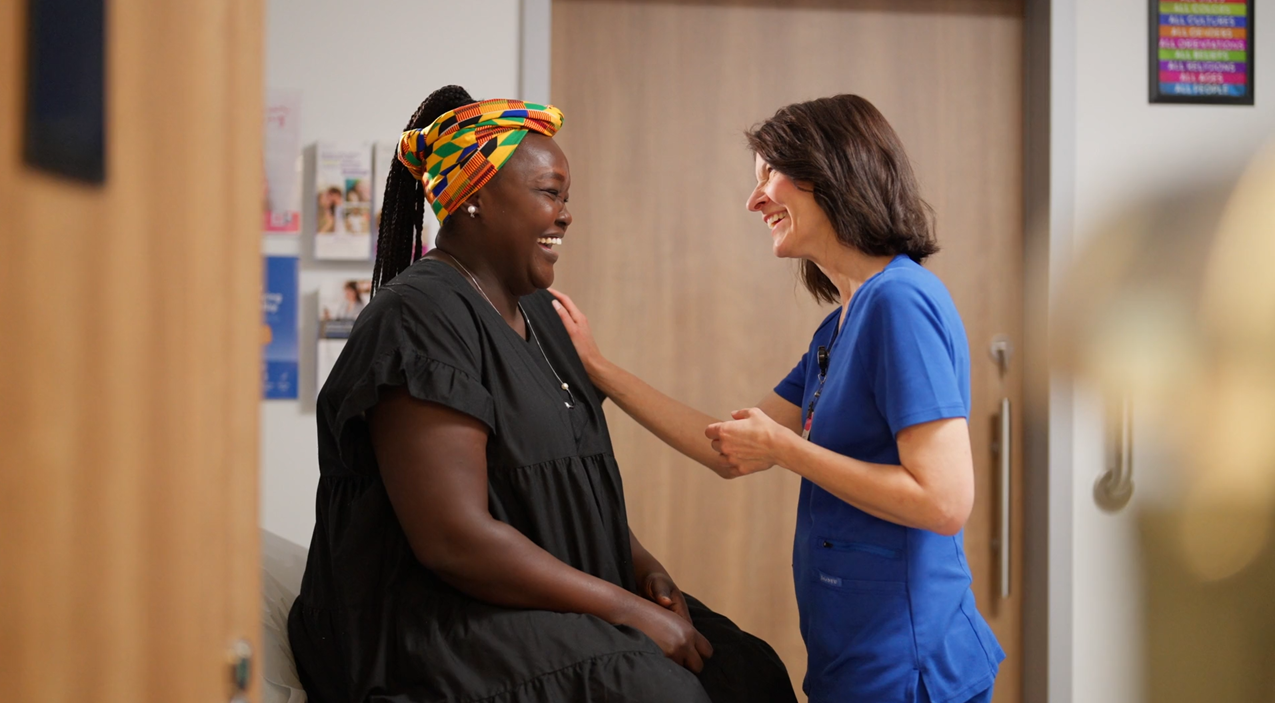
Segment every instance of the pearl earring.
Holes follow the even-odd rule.
[[[476,217],[477,211],[477,207],[471,203],[466,210],[470,217],[472,218]]]

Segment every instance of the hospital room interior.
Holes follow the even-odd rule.
[[[1244,0],[213,0],[5,0],[0,18],[0,287],[8,296],[0,356],[0,701],[311,703],[800,701],[804,703],[1275,703],[1275,274],[1275,63],[1275,9]]]

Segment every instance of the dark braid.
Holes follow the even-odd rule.
[[[384,284],[408,267],[423,254],[424,216],[433,216],[424,199],[424,187],[407,169],[402,163],[395,159],[390,167],[384,192],[372,286],[373,295]],[[423,129],[444,113],[475,101],[463,87],[450,85],[433,92],[417,109],[403,131]]]

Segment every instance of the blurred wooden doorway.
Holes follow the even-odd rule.
[[[261,618],[257,515],[258,414],[260,393],[263,4],[258,0],[196,0],[160,5],[132,2],[106,2],[105,43],[105,180],[91,186],[32,169],[22,154],[26,75],[27,2],[0,2],[0,264],[5,303],[0,368],[0,699],[47,703],[228,702],[232,695],[229,652],[240,637],[256,649]]]
[[[971,343],[973,403],[971,427],[977,474],[977,503],[964,535],[978,603],[1009,655],[997,682],[996,703],[1021,702],[1022,541],[1021,454],[1022,361],[1011,352],[1004,374],[989,351],[998,336],[1023,349],[1022,0],[798,0],[557,0],[553,5],[551,98],[569,117],[559,139],[572,162],[574,226],[558,269],[558,283],[589,312],[601,346],[612,358],[669,394],[720,417],[756,402],[796,364],[825,310],[813,304],[795,282],[793,264],[772,258],[768,231],[743,205],[754,184],[752,161],[741,133],[787,103],[844,92],[861,94],[880,108],[904,140],[937,220],[942,251],[929,265],[953,291]],[[607,411],[624,476],[633,528],[685,588],[777,647],[798,685],[806,669],[789,567],[799,479],[781,470],[727,483],[671,451],[614,408]],[[1005,398],[1012,405],[1010,596],[1001,597],[999,413]]]

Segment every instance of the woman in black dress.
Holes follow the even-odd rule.
[[[795,700],[785,668],[769,646],[680,592],[659,562],[643,548],[628,527],[621,481],[600,402],[544,289],[553,282],[554,250],[572,220],[566,206],[570,177],[566,158],[550,137],[562,121],[556,108],[506,101],[476,101],[453,85],[431,95],[412,118],[387,185],[374,282],[379,289],[361,315],[317,402],[320,470],[314,533],[301,593],[289,617],[289,635],[303,685],[314,703],[464,701],[503,703],[530,701],[734,702]],[[419,257],[426,199],[442,223],[436,249]]]

